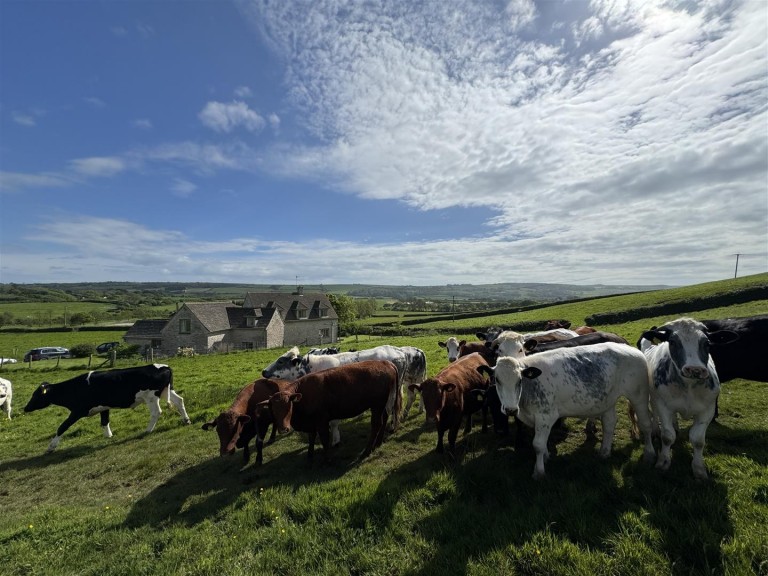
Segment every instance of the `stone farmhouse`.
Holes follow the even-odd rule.
[[[300,286],[294,293],[269,292],[265,293],[252,292],[246,293],[242,306],[227,302],[183,303],[168,320],[139,320],[125,333],[125,343],[141,345],[143,351],[150,349],[159,354],[172,355],[180,348],[192,348],[198,353],[280,347],[296,345],[318,347],[337,342],[338,336],[338,317],[327,296],[322,293],[304,293]]]

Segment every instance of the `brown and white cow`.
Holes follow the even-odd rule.
[[[262,452],[267,430],[272,421],[271,415],[268,410],[259,411],[259,404],[268,399],[274,394],[288,387],[290,382],[283,380],[262,378],[250,383],[240,391],[228,409],[222,412],[213,420],[202,425],[202,430],[209,430],[215,427],[220,443],[220,455],[233,455],[238,447],[243,449],[243,464],[248,463],[250,456],[250,450],[249,443],[255,436],[257,453],[256,460],[257,464],[262,464]],[[269,444],[275,440],[276,429],[273,424]]]
[[[483,396],[488,387],[488,382],[477,369],[481,366],[489,367],[486,361],[478,352],[462,357],[447,366],[434,377],[426,380],[420,384],[410,384],[412,389],[421,393],[424,403],[427,421],[436,423],[438,436],[436,452],[443,453],[443,436],[448,431],[449,452],[454,452],[456,441],[462,418],[466,416],[465,434],[471,430],[471,415],[484,407]],[[485,417],[483,419],[483,432],[486,428]]]
[[[398,370],[392,362],[384,360],[366,360],[306,374],[293,382],[285,389],[272,395],[264,404],[268,406],[279,433],[284,434],[294,430],[309,433],[308,457],[312,459],[316,437],[319,436],[324,450],[324,458],[328,459],[331,441],[329,425],[331,421],[356,417],[367,410],[371,410],[371,430],[367,445],[360,457],[365,457],[381,444],[384,438],[388,418],[399,410],[401,399]]]
[[[492,366],[495,362],[496,354],[484,342],[467,342],[465,339],[459,340],[455,337],[451,337],[444,341],[438,341],[439,346],[446,349],[449,362],[454,362],[460,357],[474,353],[478,353],[485,358],[487,362]]]

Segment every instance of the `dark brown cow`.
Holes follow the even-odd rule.
[[[426,380],[420,384],[410,384],[411,389],[420,391],[423,399],[428,422],[436,422],[438,436],[436,452],[443,453],[443,434],[448,431],[449,452],[454,452],[456,440],[461,423],[462,417],[466,416],[465,435],[471,429],[471,413],[483,409],[482,393],[488,389],[488,381],[476,370],[480,366],[489,366],[486,361],[478,352],[460,358],[442,370],[434,377]],[[483,418],[483,432],[486,428],[486,422]]]
[[[222,412],[210,422],[203,424],[202,429],[209,430],[215,427],[220,441],[220,455],[233,455],[238,447],[243,449],[243,464],[248,463],[250,456],[249,442],[256,436],[257,464],[262,464],[262,452],[264,439],[268,428],[272,421],[271,415],[268,410],[263,410],[257,415],[260,403],[268,399],[274,394],[288,387],[291,383],[284,380],[263,378],[250,383],[241,390],[228,409]],[[274,441],[276,430],[274,424],[268,444]]]
[[[627,340],[616,334],[608,332],[596,331],[565,340],[546,342],[540,342],[535,338],[526,340],[524,346],[527,354],[543,352],[549,350],[566,347],[574,347],[588,345],[592,345],[605,342],[611,342],[629,344]]]
[[[295,430],[309,434],[308,458],[313,458],[316,436],[320,437],[325,459],[329,456],[330,442],[329,421],[357,417],[367,410],[371,409],[371,431],[366,449],[362,452],[361,457],[367,456],[382,443],[388,418],[400,409],[401,398],[397,368],[393,363],[385,360],[368,360],[335,367],[302,376],[285,389],[271,396],[266,403],[278,430],[282,434]]]

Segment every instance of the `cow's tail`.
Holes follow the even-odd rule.
[[[393,363],[397,376],[395,383],[390,392],[386,408],[388,414],[391,420],[390,425],[390,431],[394,433],[399,425],[402,406],[402,397],[401,374],[397,366]]]

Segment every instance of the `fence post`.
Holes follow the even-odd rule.
[[[110,367],[114,367],[116,359],[116,351],[114,348],[109,351],[108,356],[109,354],[109,363]]]

